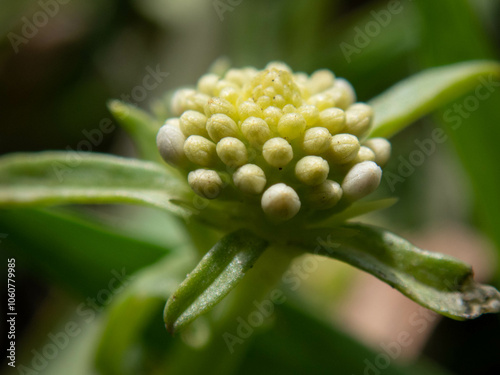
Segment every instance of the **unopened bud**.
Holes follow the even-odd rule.
[[[192,135],[185,140],[183,149],[186,156],[190,161],[196,164],[201,166],[206,167],[214,166],[217,162],[216,145],[211,141],[201,136],[196,135]]]
[[[309,129],[305,132],[303,141],[302,148],[307,154],[314,155],[319,155],[327,151],[330,146],[332,136],[328,130],[328,129],[321,127],[315,127]]]
[[[360,199],[376,190],[380,183],[382,171],[380,167],[373,161],[364,161],[366,162],[359,163],[352,167],[346,175],[342,183],[342,189],[346,198],[352,201]]]
[[[262,193],[267,182],[266,177],[264,172],[261,168],[256,165],[252,164],[246,164],[239,168],[233,175],[233,181],[236,187],[243,192],[249,194],[258,194]]]
[[[185,137],[179,129],[172,125],[165,125],[160,128],[156,138],[157,146],[162,157],[166,162],[174,166],[178,166],[182,164],[186,159],[183,148],[184,147]]]
[[[349,134],[338,134],[333,136],[331,140],[330,146],[327,152],[330,159],[334,162],[340,164],[344,164],[354,160],[360,148],[359,140],[356,136]]]
[[[226,115],[222,114],[213,114],[208,120],[206,126],[209,135],[211,139],[215,142],[217,142],[223,138],[228,137],[238,137],[238,128],[234,120]]]
[[[390,157],[391,153],[391,144],[387,139],[383,138],[371,138],[364,142],[364,146],[370,148],[375,154],[375,163],[382,167],[386,164]]]
[[[314,208],[321,209],[328,209],[334,206],[338,203],[341,198],[343,193],[341,186],[336,182],[331,180],[327,180],[323,182],[323,183],[313,187],[312,188],[307,197],[309,202],[313,205]]]
[[[322,158],[318,156],[306,156],[298,161],[295,168],[295,174],[298,179],[303,183],[307,185],[312,186],[318,185],[324,182],[328,176],[329,170],[329,165],[327,161]]]
[[[188,183],[195,193],[202,197],[209,199],[215,199],[219,195],[221,191],[223,186],[223,182],[218,173],[212,170],[200,169],[193,171],[188,174]]]
[[[368,105],[363,103],[357,103],[350,106],[345,112],[346,116],[346,120],[345,131],[351,134],[355,135],[359,137],[365,134],[369,129],[372,123],[373,117],[373,112],[372,108]]]
[[[332,135],[338,134],[344,129],[346,118],[345,114],[343,110],[338,108],[329,108],[320,112],[319,117],[318,126],[322,127],[327,128]]]
[[[299,197],[294,189],[282,183],[278,183],[268,188],[262,196],[261,203],[262,208],[266,215],[276,220],[288,220],[294,217],[299,212],[301,205]]]
[[[222,161],[229,167],[233,168],[238,167],[247,163],[248,159],[248,153],[246,148],[243,142],[236,138],[229,137],[221,139],[217,144],[216,149],[217,154]]]
[[[259,148],[271,137],[271,132],[267,123],[263,119],[256,117],[248,117],[241,125],[241,130],[243,134],[253,147]]]
[[[284,114],[280,119],[278,123],[278,131],[281,136],[289,140],[292,140],[298,137],[305,131],[306,127],[306,121],[302,115],[295,113],[291,113],[287,114]]]
[[[287,165],[293,158],[293,150],[291,145],[283,138],[278,137],[268,140],[263,146],[263,156],[267,163],[274,167],[281,168]]]
[[[189,110],[184,112],[180,118],[180,128],[183,134],[187,137],[191,135],[197,135],[207,137],[208,135],[206,128],[207,117],[201,113],[193,110]]]

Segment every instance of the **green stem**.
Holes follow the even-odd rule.
[[[195,349],[180,342],[166,362],[166,368],[169,375],[201,374],[206,375],[222,375],[232,373],[245,353],[256,332],[265,327],[270,318],[256,308],[254,301],[262,305],[263,301],[271,301],[270,294],[281,279],[294,257],[300,254],[290,249],[276,246],[270,246],[256,263],[254,267],[228,297],[223,310],[218,317],[214,317],[212,323],[212,337],[209,343],[201,349]],[[259,319],[263,324],[249,324],[249,314],[259,315],[264,319]],[[242,336],[242,328],[238,327],[244,325],[248,328]],[[248,326],[241,322],[246,322]]]

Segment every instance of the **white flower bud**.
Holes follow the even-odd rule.
[[[375,154],[375,163],[382,167],[386,164],[390,157],[391,153],[391,144],[387,139],[383,138],[371,138],[364,142],[364,145],[372,150]]]
[[[178,118],[170,118],[165,121],[164,125],[169,125],[175,127],[180,130],[180,119]]]
[[[174,94],[172,98],[171,105],[172,112],[176,116],[180,116],[184,112],[188,110],[192,110],[202,112],[204,111],[204,107],[210,98],[208,95],[202,93],[192,89],[178,89]]]
[[[337,107],[345,110],[350,106],[356,101],[356,95],[352,86],[348,81],[342,78],[337,78],[334,83],[334,86],[326,91],[333,98],[335,103],[335,107]]]
[[[236,115],[236,110],[233,104],[231,104],[228,100],[217,97],[211,97],[208,101],[204,108],[205,115],[208,117],[212,116],[214,114],[224,114],[234,119]]]
[[[276,131],[277,131],[278,122],[283,115],[283,113],[281,109],[277,107],[273,106],[268,106],[263,112],[264,118],[266,122],[269,126],[271,130]]]
[[[352,165],[366,161],[374,161],[375,159],[375,153],[369,148],[365,146],[361,146],[356,156],[352,162],[354,164]]]
[[[257,117],[262,118],[263,116],[263,112],[259,105],[252,101],[253,100],[248,100],[241,103],[238,107],[238,114],[240,118],[240,120],[244,120],[248,118],[249,117]]]
[[[262,154],[267,163],[274,167],[281,168],[287,165],[293,158],[293,148],[285,139],[278,137],[268,140],[263,146],[263,150]]]
[[[309,90],[312,94],[316,94],[325,90],[332,87],[334,83],[335,78],[332,72],[326,69],[322,69],[314,72],[310,77],[308,86]]]
[[[295,113],[297,110],[294,105],[290,104],[288,104],[284,106],[282,110],[284,114],[293,113]]]
[[[368,105],[363,103],[357,103],[350,106],[345,113],[346,117],[345,132],[355,135],[359,137],[365,134],[369,129],[372,123],[373,117],[373,112],[372,108]]]
[[[343,129],[345,125],[346,116],[343,110],[338,108],[329,108],[324,110],[320,112],[319,117],[318,126],[322,127],[327,128],[332,135],[340,133]]]
[[[220,78],[217,74],[209,73],[204,75],[198,80],[197,89],[201,92],[208,95],[213,96],[215,93],[215,88]]]
[[[338,134],[333,136],[331,140],[329,149],[327,151],[327,155],[329,159],[336,163],[340,164],[344,164],[349,162],[353,160],[357,155],[360,148],[359,140],[356,136],[349,134]]]
[[[217,83],[214,90],[215,95],[220,96],[220,93],[225,89],[231,88],[237,90],[241,89],[240,88],[238,85],[230,81],[223,79],[222,79],[217,82]]]
[[[236,138],[229,137],[221,139],[217,144],[216,149],[217,154],[222,161],[229,167],[233,168],[238,167],[247,163],[248,159],[248,153],[246,148],[243,142]]]
[[[182,164],[186,159],[183,148],[185,140],[186,139],[182,132],[179,129],[172,125],[167,124],[161,127],[158,133],[156,138],[157,146],[162,157],[166,162],[174,166],[178,166]]]
[[[206,128],[211,139],[215,142],[217,142],[223,138],[228,137],[238,137],[238,128],[234,120],[226,115],[222,114],[214,114],[207,120]]]
[[[305,131],[302,147],[303,151],[311,155],[318,155],[323,153],[327,151],[330,146],[332,136],[327,128],[321,127],[314,127],[309,129]]]
[[[380,183],[382,172],[380,167],[372,161],[366,161],[357,164],[351,168],[345,177],[342,183],[342,188],[344,193],[344,197],[352,201],[360,199],[376,190]]]
[[[312,187],[307,197],[309,202],[314,208],[321,209],[328,209],[336,205],[340,200],[343,194],[341,186],[337,182],[330,180],[325,180],[322,184]]]
[[[241,87],[247,82],[248,78],[247,73],[240,69],[229,69],[226,73],[224,77],[224,79],[233,83]]]
[[[232,104],[235,105],[239,98],[240,92],[236,89],[232,87],[226,87],[220,91],[219,95],[222,99],[226,100]]]
[[[192,135],[185,140],[183,149],[186,156],[190,161],[196,164],[201,166],[206,167],[214,166],[217,162],[216,145],[211,141],[201,136],[196,135]]]
[[[211,199],[215,199],[221,192],[223,187],[223,183],[218,173],[212,170],[200,169],[193,171],[188,174],[188,183],[194,192],[200,196],[204,198]]]
[[[297,113],[291,113],[285,114],[279,120],[277,129],[280,135],[288,140],[292,140],[299,137],[306,129],[306,121],[303,116]]]
[[[285,71],[291,73],[292,71],[290,67],[286,64],[282,62],[278,61],[272,61],[267,64],[265,68],[266,69],[270,70],[273,69]]]
[[[316,125],[319,120],[319,111],[315,106],[311,105],[302,105],[297,109],[297,113],[301,114],[304,118],[306,121],[306,125],[309,129],[310,128]]]
[[[263,96],[258,97],[256,104],[262,109],[265,109],[271,106],[272,102],[271,98],[265,95],[261,95]]]
[[[295,168],[295,174],[298,179],[303,183],[307,185],[312,186],[318,185],[324,182],[328,176],[329,170],[329,165],[327,161],[322,158],[318,156],[306,156],[298,161]]]
[[[259,148],[271,137],[271,132],[265,120],[255,117],[248,117],[241,125],[241,131],[245,137],[253,147]]]
[[[261,197],[261,204],[262,208],[266,215],[276,220],[288,220],[294,217],[299,212],[301,205],[300,199],[294,189],[282,183],[278,183],[268,188]]]
[[[332,96],[327,92],[323,92],[323,93],[316,94],[310,97],[307,101],[308,104],[313,105],[317,107],[319,111],[323,111],[324,110],[332,107],[336,104]]]
[[[206,128],[207,117],[201,113],[193,110],[189,110],[184,112],[180,118],[180,128],[183,134],[187,137],[191,135],[199,135],[207,138],[208,134]]]
[[[246,164],[236,170],[236,171],[233,175],[233,181],[236,187],[243,192],[249,194],[259,194],[263,191],[265,186],[267,182],[266,177],[264,172],[261,168],[256,165],[252,164]]]

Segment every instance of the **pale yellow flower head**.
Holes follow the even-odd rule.
[[[248,205],[249,210],[257,209],[272,221],[286,221],[307,212],[332,209],[342,202],[347,205],[375,190],[380,183],[381,169],[390,156],[390,143],[383,138],[365,139],[373,120],[373,110],[366,103],[357,103],[353,87],[344,79],[338,78],[328,69],[319,70],[310,75],[293,72],[285,63],[273,62],[260,71],[253,68],[230,69],[223,75],[209,73],[200,78],[195,89],[181,89],[176,91],[171,102],[172,111],[177,117],[168,119],[158,134],[157,141],[160,153],[165,161],[189,175],[188,182],[194,192],[204,198],[234,200]]]

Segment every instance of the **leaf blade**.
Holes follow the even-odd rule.
[[[209,251],[168,300],[165,309],[164,316],[167,329],[172,333],[179,331],[199,316],[207,312],[220,301],[235,287],[257,260],[269,244],[265,241],[244,230],[239,230],[224,237]]]
[[[332,229],[313,230],[307,234],[308,240],[296,240],[303,247],[315,248],[312,252],[343,261],[367,272],[387,283],[421,305],[441,314],[458,320],[475,318],[484,313],[500,312],[500,293],[492,287],[476,283],[472,277],[472,270],[470,266],[452,257],[419,249],[404,239],[382,229],[358,224],[351,224]],[[316,246],[321,239],[323,246]],[[326,243],[322,238],[327,238]]]
[[[478,79],[491,75],[500,76],[500,63],[484,60],[464,62],[428,69],[399,82],[378,96],[370,100],[369,104],[373,107],[375,114],[374,124],[369,137],[390,137],[421,117],[464,94],[478,84]],[[414,97],[418,92],[418,97]]]
[[[119,203],[142,204],[158,207],[182,216],[189,216],[189,211],[171,203],[172,200],[182,200],[189,195],[187,187],[175,179],[164,169],[156,163],[101,154],[57,152],[43,152],[34,154],[18,154],[8,155],[0,158],[0,206],[6,207],[19,206],[36,206],[77,203]]]

